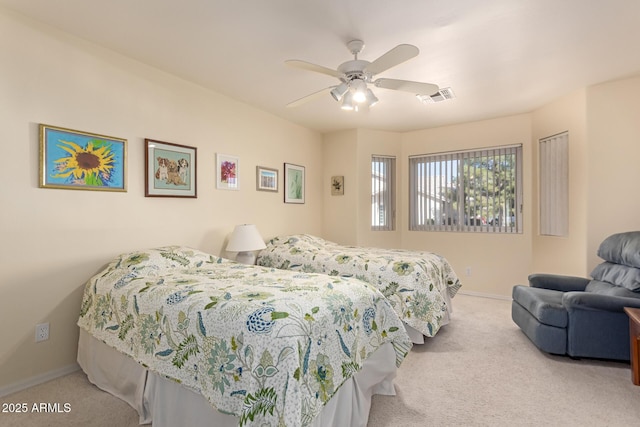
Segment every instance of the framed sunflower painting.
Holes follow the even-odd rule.
[[[127,140],[123,139],[40,124],[40,187],[47,188],[113,191],[126,191],[126,172]]]

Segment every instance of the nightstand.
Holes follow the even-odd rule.
[[[629,323],[630,339],[632,380],[634,385],[640,385],[640,308],[633,308],[625,307],[624,310],[627,314],[629,318]]]

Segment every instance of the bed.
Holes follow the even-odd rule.
[[[130,403],[139,413],[141,423],[153,423],[154,427],[177,425],[238,425],[327,426],[345,421],[351,425],[366,425],[372,393],[395,394],[392,383],[396,370],[412,346],[400,320],[382,294],[367,283],[350,278],[289,271],[241,264],[187,247],[171,246],[127,253],[119,256],[86,283],[78,323],[80,330],[78,361],[92,383]]]
[[[357,247],[339,245],[316,236],[304,234],[275,237],[267,242],[267,247],[258,254],[257,265],[304,272],[315,272],[328,274],[337,277],[354,277],[376,286],[390,302],[396,312],[404,322],[408,333],[415,344],[424,343],[424,336],[433,337],[441,327],[449,322],[452,311],[452,300],[462,285],[446,258],[433,253],[403,250]]]

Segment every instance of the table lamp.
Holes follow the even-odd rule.
[[[251,265],[255,264],[256,257],[253,251],[264,249],[266,246],[256,226],[252,224],[242,224],[236,226],[232,233],[226,248],[227,251],[232,252],[238,252],[236,256],[236,261],[242,263]]]

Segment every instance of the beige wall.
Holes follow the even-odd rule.
[[[332,175],[345,175],[345,196],[331,196],[329,187],[325,188],[324,225],[324,238],[340,244],[376,247],[401,247],[399,227],[394,231],[371,231],[371,156],[376,155],[395,156],[400,163],[401,147],[401,133],[361,129],[330,133],[323,136],[325,175],[325,180],[328,184]],[[396,193],[400,189],[398,179],[396,185]]]
[[[323,237],[328,240],[345,245],[355,245],[357,241],[357,234],[358,212],[357,197],[359,193],[358,170],[352,166],[357,163],[357,130],[349,130],[323,135],[323,162],[324,166],[323,187],[324,202],[323,211],[324,216]],[[344,176],[344,195],[331,195],[331,189],[330,185],[332,176]]]
[[[590,272],[601,260],[596,255],[597,249],[602,240],[611,234],[631,230],[640,230],[640,200],[638,186],[640,179],[640,76],[593,86],[587,89],[588,179],[587,193],[588,197],[586,213],[588,219],[587,266]]]
[[[464,292],[492,295],[509,296],[513,285],[517,283],[525,283],[531,265],[531,168],[531,117],[528,113],[509,117],[430,129],[403,134],[402,140],[403,148],[399,177],[401,181],[399,223],[402,234],[402,247],[407,249],[424,250],[441,254],[449,261],[461,280]],[[524,233],[510,235],[494,234],[408,231],[408,157],[415,155],[514,144],[523,144]],[[466,275],[469,268],[471,275]]]
[[[0,226],[0,389],[52,371],[63,369],[75,363],[78,332],[76,324],[84,282],[118,253],[144,247],[171,244],[189,245],[216,254],[223,253],[224,242],[236,223],[255,222],[265,238],[279,234],[305,232],[321,235],[324,180],[321,135],[148,67],[0,11],[0,116],[2,120],[0,139],[3,154]],[[38,189],[39,122],[128,139],[128,189],[127,193]],[[198,199],[144,198],[144,137],[197,147]],[[282,189],[278,194],[255,191],[255,169],[258,165],[280,169],[282,186],[283,161],[306,166],[306,201],[305,205],[284,204]],[[215,154],[219,152],[240,157],[240,191],[215,190]],[[35,344],[35,324],[50,321],[50,340]]]
[[[357,178],[355,183],[345,177],[345,194],[341,200],[325,195],[324,237],[340,243],[353,245],[411,249],[435,252],[446,257],[460,277],[465,292],[506,297],[510,295],[513,284],[524,283],[531,270],[531,232],[532,228],[531,201],[531,114],[524,114],[516,116],[405,133],[398,133],[359,129],[355,131],[344,131],[324,136],[325,175],[331,175],[337,170],[351,171],[352,165],[357,164]],[[408,232],[408,156],[419,154],[523,143],[524,165],[524,193],[525,225],[523,234],[511,235],[500,235],[456,233]],[[396,231],[390,232],[371,231],[371,158],[373,154],[397,156],[397,182]]]
[[[532,207],[533,229],[533,251],[532,270],[536,272],[557,273],[581,276],[587,275],[587,243],[589,217],[587,207],[588,183],[590,179],[587,166],[588,150],[586,134],[586,90],[583,89],[563,97],[537,110],[532,114],[533,130],[533,139],[532,146],[534,155],[532,159],[533,189]],[[569,235],[563,237],[541,236],[539,232],[540,217],[539,194],[539,140],[565,131],[569,132]]]

